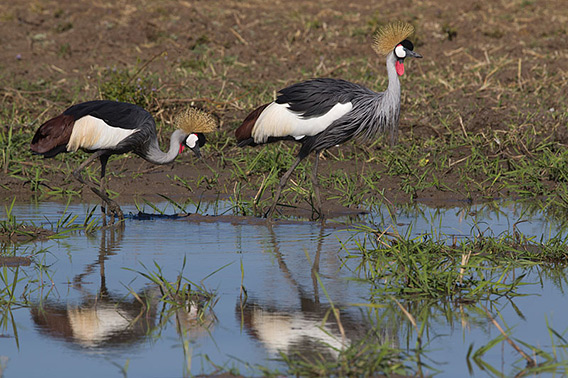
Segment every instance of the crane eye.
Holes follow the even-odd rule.
[[[395,49],[395,56],[396,54],[397,58],[402,59],[406,57],[406,52],[404,48],[400,43]]]
[[[195,147],[198,140],[199,139],[197,135],[195,134],[190,134],[186,139],[186,145],[191,149]]]

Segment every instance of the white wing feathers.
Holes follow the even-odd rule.
[[[81,148],[88,150],[111,149],[115,147],[124,139],[137,131],[137,129],[125,129],[118,127],[114,127],[109,125],[102,120],[92,116],[85,116],[75,122],[67,147],[67,152],[74,152]]]
[[[350,111],[353,107],[352,103],[348,102],[344,104],[339,103],[335,105],[324,115],[317,117],[304,118],[297,113],[290,111],[288,104],[280,104],[273,102],[264,109],[253,127],[252,134],[255,143],[265,143],[269,137],[282,137],[291,136],[296,139],[300,139],[305,136],[312,136],[321,132],[331,125],[336,120],[340,118]]]

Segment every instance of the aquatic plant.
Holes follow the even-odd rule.
[[[163,275],[162,268],[157,262],[153,262],[155,270],[150,270],[143,264],[141,264],[144,270],[138,271],[128,268],[124,268],[133,271],[145,278],[150,282],[158,286],[162,296],[160,300],[173,308],[186,308],[189,312],[193,308],[197,309],[198,317],[202,317],[208,309],[212,308],[216,302],[216,294],[209,291],[201,285],[196,284],[183,276],[183,271],[188,260],[184,257],[180,272],[174,281],[170,281]],[[130,290],[132,295],[136,295],[134,291]]]

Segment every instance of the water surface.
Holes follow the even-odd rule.
[[[123,367],[131,377],[177,376],[215,372],[215,368],[210,361],[225,368],[235,367],[244,375],[258,374],[256,364],[286,372],[286,365],[278,359],[280,352],[300,351],[307,356],[319,353],[332,359],[343,347],[360,339],[374,327],[380,327],[379,336],[390,346],[413,348],[415,336],[404,318],[393,318],[380,324],[370,320],[364,308],[351,304],[367,303],[370,291],[369,284],[356,279],[357,259],[345,259],[346,250],[353,249],[365,235],[342,227],[323,227],[317,222],[276,222],[272,225],[243,221],[194,222],[182,219],[125,220],[125,228],[98,231],[91,235],[75,233],[66,238],[3,248],[4,252],[19,255],[35,255],[33,265],[17,269],[31,280],[41,281],[45,285],[18,283],[17,292],[26,294],[35,306],[12,309],[15,327],[7,321],[2,329],[0,356],[6,376],[118,376]],[[435,234],[462,237],[484,233],[495,235],[516,230],[541,239],[564,233],[562,222],[524,205],[512,202],[493,206],[483,205],[466,208],[431,209],[424,206],[393,209],[381,208],[355,221],[414,235]],[[568,310],[563,291],[563,279],[554,282],[535,267],[529,272],[531,285],[522,289],[528,296],[511,300],[505,298],[497,304],[509,327],[515,327],[514,337],[535,345],[550,345],[546,321],[561,333],[567,327],[563,315]],[[442,306],[430,309],[434,315],[429,326],[427,356],[436,362],[441,376],[465,375],[467,350],[471,343],[481,346],[500,334],[483,316],[464,307],[462,314],[444,315]],[[173,282],[180,273],[184,258],[186,262],[183,276],[215,293],[218,299],[203,323],[195,320],[194,308],[169,314],[158,300],[159,290],[138,272],[154,272],[158,269]],[[61,204],[47,203],[17,204],[13,211],[19,221],[32,221],[37,225],[56,224],[63,214],[74,213],[83,219],[90,205],[70,205],[67,209]],[[506,373],[518,357],[508,345],[494,348],[486,360]],[[330,313],[331,302],[340,308],[344,337]],[[144,302],[153,304],[147,312],[132,292]],[[125,213],[137,213],[134,206],[124,206]],[[170,213],[176,210],[159,205]]]

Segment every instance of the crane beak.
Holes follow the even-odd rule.
[[[407,57],[419,58],[423,58],[423,56],[418,53],[414,52],[415,51],[409,50],[407,48],[406,53],[407,53]]]
[[[202,157],[202,156],[200,152],[199,144],[197,144],[192,148],[191,149],[198,159],[201,159]]]

